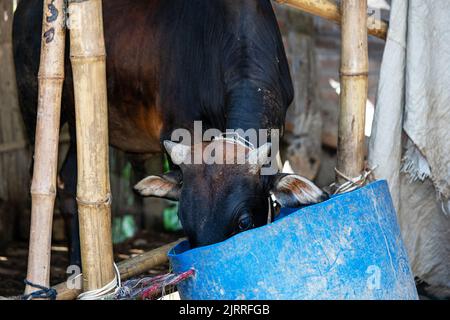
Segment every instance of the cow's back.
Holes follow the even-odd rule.
[[[156,69],[157,64],[157,43],[151,36],[158,33],[154,29],[150,30],[145,26],[148,14],[159,1],[133,0],[108,0],[103,3],[103,7],[107,61],[107,71],[111,143],[125,151],[134,152],[154,152],[159,150],[159,142],[158,131],[161,125],[161,119],[155,107],[158,73]],[[43,0],[28,0],[20,2],[15,14],[13,31],[14,51],[20,105],[30,140],[34,143],[34,137],[38,91],[38,76],[40,56],[43,5]],[[65,74],[61,117],[63,123],[68,122],[71,127],[75,128],[75,115],[72,72],[69,55],[70,40],[69,33],[66,41]],[[152,117],[152,121],[145,121],[148,116]]]
[[[290,79],[275,19],[269,0],[237,1],[233,0],[109,0],[103,2],[103,8],[107,62],[110,143],[125,151],[139,153],[157,152],[160,148],[160,140],[170,138],[169,133],[176,128],[192,129],[193,120],[202,120],[205,127],[212,127],[224,130],[227,126],[227,101],[238,99],[235,104],[244,109],[235,111],[239,117],[247,115],[268,126],[277,127],[282,124],[291,93],[280,92],[278,99],[281,106],[266,108],[269,115],[266,120],[259,121],[254,115],[263,114],[263,100],[250,100],[257,90],[244,88],[250,80],[256,88],[271,87],[272,93],[290,89]],[[42,13],[42,0],[28,0],[20,2],[15,18],[14,29],[14,42],[20,100],[24,117],[31,137],[34,133],[37,101],[37,77],[39,60]],[[68,39],[66,51],[66,77],[64,85],[62,119],[74,128],[75,119],[72,75],[69,59]],[[232,92],[237,86],[244,89],[236,93]],[[271,125],[272,118],[276,120],[276,125]]]

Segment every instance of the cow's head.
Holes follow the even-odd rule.
[[[281,206],[293,207],[320,202],[324,197],[324,193],[310,181],[298,175],[279,174],[271,176],[264,176],[260,174],[262,166],[269,160],[270,144],[264,145],[258,149],[252,150],[242,145],[219,140],[201,144],[200,148],[192,147],[165,141],[165,147],[174,164],[179,165],[180,169],[161,176],[149,176],[134,187],[143,196],[166,198],[179,201],[179,217],[190,242],[193,247],[208,245],[222,241],[236,234],[267,223],[269,206],[268,199],[270,193],[274,194]],[[193,164],[194,153],[202,152],[203,160],[202,164]],[[222,164],[215,164],[218,155],[223,158]]]

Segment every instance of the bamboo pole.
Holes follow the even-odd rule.
[[[118,267],[122,280],[126,280],[139,275],[159,265],[166,263],[168,260],[167,254],[170,249],[185,239],[181,239],[177,241],[163,246],[124,261],[118,264]],[[57,300],[75,300],[82,291],[81,289],[69,289],[65,282],[52,287],[57,291]]]
[[[101,288],[114,279],[113,252],[111,229],[111,208],[108,150],[108,124],[107,101],[106,70],[105,62],[106,58],[103,27],[102,6],[101,0],[91,0],[89,1],[70,1],[69,7],[70,19],[71,58],[73,72],[76,114],[76,120],[78,163],[78,175],[77,196],[80,231],[80,236],[84,289],[89,291]]]
[[[341,12],[342,12],[338,6],[334,1],[330,0],[275,0],[277,3],[284,4],[294,7],[303,11],[310,14],[315,15],[330,21],[340,24],[342,19]],[[387,38],[388,22],[378,19],[374,17],[369,17],[366,24],[368,29],[369,34],[384,40]]]
[[[49,287],[52,226],[56,189],[60,119],[62,88],[64,77],[64,53],[65,49],[64,0],[45,0],[44,5],[42,37],[39,77],[39,91],[33,176],[31,185],[32,206],[28,263],[27,280],[42,286]],[[29,293],[35,291],[33,287],[27,286],[24,292]]]
[[[340,111],[338,141],[338,160],[337,169],[349,177],[356,177],[360,175],[364,168],[364,159],[365,137],[364,129],[365,125],[365,114],[368,92],[368,67],[369,63],[368,52],[368,41],[367,30],[365,26],[367,23],[367,0],[342,0],[341,4],[342,18],[342,33],[341,82]],[[341,178],[337,178],[339,182],[343,182]]]

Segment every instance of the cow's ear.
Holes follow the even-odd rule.
[[[277,174],[274,178],[271,191],[275,196],[277,200],[282,207],[295,208],[304,205],[319,203],[327,199],[329,197],[323,191],[312,182],[302,176],[291,174],[290,175],[284,174]]]
[[[178,201],[180,193],[181,187],[181,183],[179,182],[170,175],[164,175],[162,176],[150,176],[144,179],[137,184],[134,188],[137,192],[143,196],[148,197],[153,197],[164,198],[170,200]]]

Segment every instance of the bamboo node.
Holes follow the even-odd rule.
[[[65,75],[48,75],[39,73],[38,76],[38,80],[42,80],[59,81],[63,81],[65,77],[63,76]]]
[[[45,191],[39,190],[35,190],[37,191],[31,190],[31,192],[30,192],[32,196],[42,197],[46,197],[50,196],[52,197],[56,197],[56,190],[52,190],[54,189]]]
[[[112,202],[112,198],[111,194],[108,194],[106,198],[102,200],[98,201],[86,201],[81,199],[77,197],[76,199],[78,204],[80,205],[96,207],[104,206],[102,205],[110,206]]]
[[[341,69],[340,74],[340,76],[351,77],[365,77],[369,75],[369,72],[367,71],[356,72],[346,71],[342,71]]]
[[[78,55],[72,54],[70,57],[71,61],[74,62],[84,61],[89,62],[102,62],[106,61],[106,54],[87,55]]]

